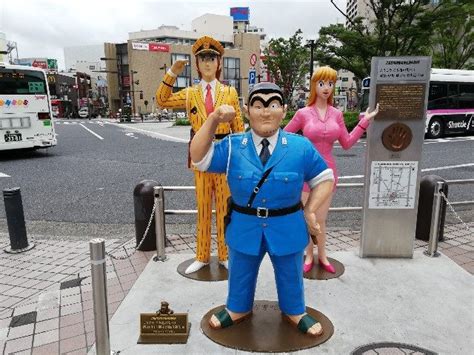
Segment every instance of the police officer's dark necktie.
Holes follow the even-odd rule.
[[[264,165],[265,165],[271,155],[268,147],[270,143],[269,142],[265,137],[261,142],[262,148],[260,153],[259,156],[263,166]]]

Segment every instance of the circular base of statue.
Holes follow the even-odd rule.
[[[216,256],[212,256],[209,265],[205,266],[199,270],[193,273],[185,274],[185,270],[197,259],[194,258],[187,260],[178,265],[177,269],[178,273],[187,278],[199,281],[222,281],[228,279],[228,271],[224,266],[220,265]]]
[[[214,342],[226,347],[234,349],[252,352],[290,352],[315,347],[327,341],[334,334],[334,327],[330,320],[323,314],[310,307],[306,307],[306,311],[320,322],[323,328],[323,334],[317,337],[306,335],[302,333],[296,328],[283,319],[277,302],[264,300],[254,302],[253,315],[249,318],[235,325],[222,329],[212,329],[209,324],[209,320],[213,314],[224,308],[225,305],[215,307],[205,314],[201,321],[201,328],[204,334]]]
[[[30,250],[36,247],[34,243],[29,243],[29,244],[27,247],[19,249],[12,249],[11,245],[4,249],[4,252],[11,254],[17,254],[25,252]]]
[[[308,272],[304,274],[304,278],[308,279],[327,280],[340,277],[344,273],[345,269],[344,265],[340,262],[333,258],[328,257],[328,261],[333,265],[336,271],[335,273],[331,273],[323,269],[323,267],[319,265],[317,255],[314,258],[314,263],[312,269]]]

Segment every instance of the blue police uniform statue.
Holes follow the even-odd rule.
[[[281,90],[274,84],[266,83],[256,85],[249,95],[249,110],[251,131],[245,133],[233,134],[218,142],[210,143],[214,123],[209,122],[195,143],[196,146],[210,145],[204,158],[195,164],[198,169],[216,173],[226,173],[232,200],[230,205],[232,209],[231,218],[226,230],[226,240],[229,250],[229,270],[227,309],[235,313],[250,313],[253,307],[258,271],[264,255],[268,253],[274,268],[280,309],[284,315],[303,315],[305,311],[302,262],[304,250],[309,240],[309,233],[300,202],[303,183],[307,181],[312,188],[327,180],[333,180],[333,174],[309,140],[301,136],[285,132],[278,127],[286,110],[283,106]],[[217,316],[220,322],[220,328],[234,324],[227,311]],[[272,153],[266,152],[269,157],[262,162],[263,141],[272,146]],[[263,125],[271,121],[274,116],[274,130],[269,133]],[[304,332],[317,322],[312,318]],[[327,195],[331,190],[333,184],[329,184]],[[256,91],[261,94],[251,98]],[[320,199],[326,199],[324,193]],[[201,159],[204,154],[197,156]]]
[[[310,180],[327,171],[327,165],[312,145],[306,138],[279,130],[278,142],[268,162],[263,166],[256,152],[251,133],[231,135],[214,146],[214,152],[208,172],[226,173],[233,203],[239,206],[246,206],[251,195],[265,171],[272,168],[271,172],[257,193],[253,202],[254,209],[258,209],[260,216],[241,213],[237,211],[232,211],[231,220],[226,230],[226,242],[230,250],[229,267],[229,291],[227,307],[234,312],[245,312],[252,309],[259,264],[267,251],[274,266],[280,307],[284,314],[300,314],[305,312],[302,271],[303,252],[308,243],[308,232],[302,210],[281,216],[265,218],[266,209],[275,210],[299,204],[303,183]]]

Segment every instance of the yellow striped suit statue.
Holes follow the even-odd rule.
[[[237,114],[233,121],[219,124],[215,132],[215,139],[220,140],[230,133],[243,132],[244,128],[239,105],[237,91],[232,87],[223,85],[218,80],[221,70],[221,59],[225,50],[219,41],[207,36],[198,39],[192,48],[201,81],[199,84],[184,89],[172,94],[172,88],[177,76],[184,70],[187,60],[177,60],[166,74],[156,93],[156,102],[163,108],[185,108],[192,127],[192,132],[197,132],[206,120],[209,114],[218,107],[225,104],[233,106]],[[210,259],[212,201],[214,195],[216,214],[218,250],[219,263],[227,268],[227,261],[228,255],[224,235],[224,218],[227,208],[227,199],[230,194],[226,179],[225,174],[208,173],[194,170],[195,178],[197,208],[198,212],[197,225],[197,244],[196,259],[184,272],[188,274],[197,271],[208,264]]]

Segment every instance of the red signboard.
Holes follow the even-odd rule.
[[[130,86],[130,76],[123,76],[122,80],[123,86]]]
[[[32,64],[32,67],[35,67],[44,69],[48,69],[48,63],[45,61],[34,60]]]
[[[255,66],[256,62],[257,62],[257,58],[256,54],[252,54],[250,57],[250,64],[251,66]]]
[[[168,44],[158,43],[149,43],[149,51],[165,52],[169,52],[170,51],[170,47]]]

